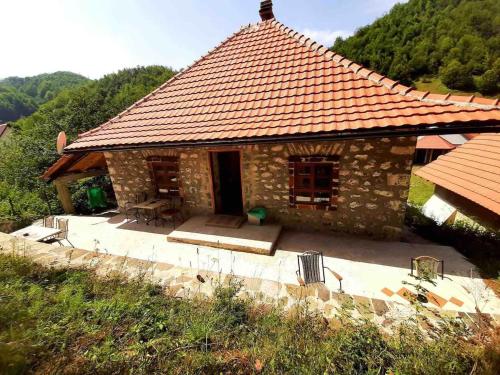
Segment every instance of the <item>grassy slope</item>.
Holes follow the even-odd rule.
[[[430,79],[420,79],[415,82],[415,89],[422,91],[428,91],[432,93],[445,94],[451,93],[452,94],[468,96],[474,95],[478,97],[496,98],[500,96],[485,96],[478,92],[472,92],[462,91],[450,89],[443,84],[439,78],[434,78]]]
[[[410,183],[410,187],[408,199],[409,203],[417,206],[421,206],[431,197],[434,192],[434,184],[422,178],[415,175],[414,172],[420,168],[417,166],[413,168]]]
[[[384,335],[372,324],[362,321],[354,321],[345,309],[335,325],[329,325],[320,317],[310,313],[303,307],[290,315],[275,307],[259,305],[234,296],[239,289],[235,282],[218,289],[213,300],[187,300],[165,296],[161,287],[138,280],[127,282],[119,278],[98,279],[92,272],[83,270],[53,270],[36,265],[24,258],[0,255],[0,374],[14,374],[28,372],[42,374],[65,373],[79,374],[164,373],[174,374],[197,373],[205,374],[232,373],[248,374],[261,372],[265,374],[283,373],[306,374],[334,373],[351,374],[365,373],[376,374],[394,373],[401,374],[469,374],[473,368],[482,373],[492,373],[500,354],[497,347],[463,341],[456,332],[436,329],[436,340],[424,340],[417,330],[406,326],[398,335]]]

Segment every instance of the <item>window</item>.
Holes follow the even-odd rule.
[[[289,178],[290,200],[290,206],[294,208],[302,208],[331,210],[337,208],[338,187],[339,175],[339,165],[338,156],[311,156],[307,157],[293,156],[289,158]]]
[[[161,197],[174,196],[179,196],[179,166],[178,157],[162,156],[152,156],[147,158],[147,162],[154,187],[157,195]]]

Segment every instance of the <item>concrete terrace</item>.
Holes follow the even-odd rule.
[[[500,301],[477,276],[473,265],[452,248],[433,244],[376,241],[344,235],[301,232],[283,230],[278,240],[274,256],[261,255],[167,241],[167,235],[173,230],[170,226],[165,227],[126,222],[125,217],[119,214],[112,216],[65,216],[69,221],[69,239],[76,248],[90,250],[100,254],[120,256],[169,265],[190,271],[195,275],[202,272],[223,275],[233,275],[239,278],[255,280],[259,283],[263,280],[287,285],[300,286],[296,276],[297,264],[297,255],[307,250],[323,251],[325,266],[343,277],[342,287],[346,294],[390,302],[408,304],[402,293],[403,288],[412,289],[406,282],[415,283],[415,279],[409,276],[410,258],[427,254],[445,260],[445,278],[437,280],[437,286],[426,285],[436,299],[427,305],[447,310],[466,312],[475,312],[475,306],[479,296],[481,311],[500,315]],[[325,287],[330,291],[338,292],[339,282],[327,270]]]

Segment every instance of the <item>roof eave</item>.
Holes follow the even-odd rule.
[[[465,123],[436,124],[421,126],[408,126],[390,127],[374,129],[362,129],[350,131],[332,132],[324,132],[258,137],[227,139],[220,139],[201,141],[192,141],[153,143],[131,144],[73,149],[69,150],[64,150],[66,154],[83,152],[106,151],[121,151],[151,148],[177,148],[186,147],[221,146],[254,144],[277,143],[285,143],[297,141],[335,141],[353,139],[376,138],[387,138],[405,136],[434,135],[460,133],[468,132],[489,133],[495,133],[500,132],[500,123],[495,120],[477,123],[463,122]]]

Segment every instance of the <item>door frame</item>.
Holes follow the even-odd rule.
[[[241,192],[243,215],[246,213],[247,209],[245,199],[245,187],[243,181],[243,171],[242,150],[238,148],[224,147],[225,148],[207,149],[208,156],[209,178],[211,201],[211,206],[213,214],[216,214],[215,194],[214,189],[213,173],[212,156],[219,153],[230,152],[237,152],[239,157],[240,177]]]

